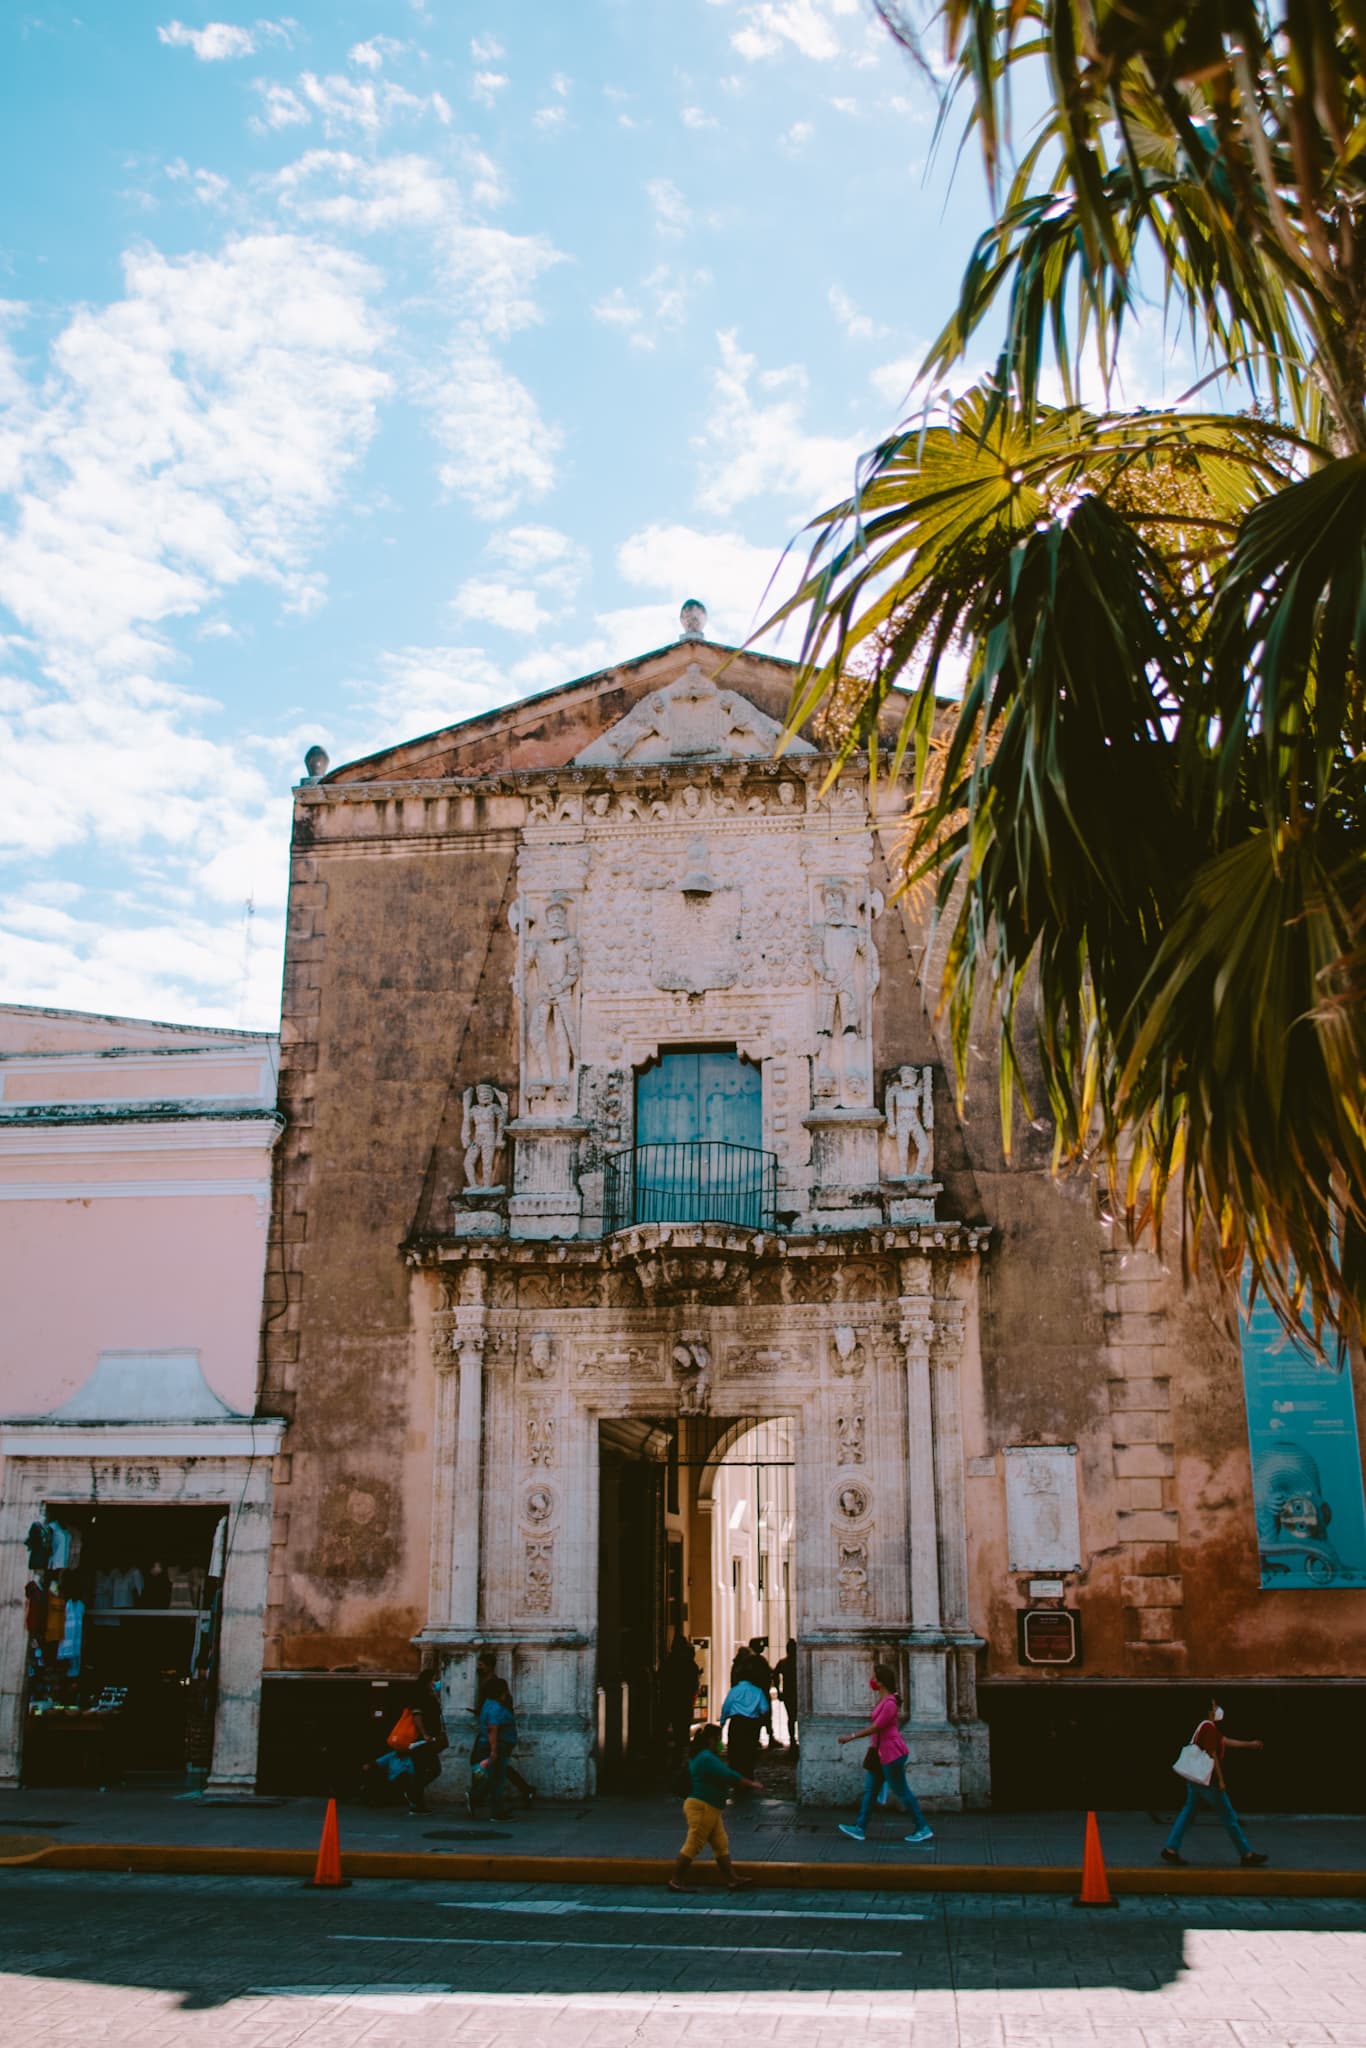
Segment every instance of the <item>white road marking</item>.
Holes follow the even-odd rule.
[[[866,1958],[900,1958],[904,1952],[898,1950],[765,1946],[747,1943],[723,1944],[663,1944],[652,1942],[579,1941],[549,1938],[543,1940],[488,1937],[432,1937],[412,1935],[334,1934],[328,1936],[329,1941],[402,1945],[443,1945],[482,1948],[523,1948],[628,1951],[638,1951],[655,1955],[674,1951],[682,1955],[701,1953],[754,1955],[767,1954],[795,1959],[810,1956],[836,1956],[846,1960]]]
[[[466,1900],[454,1899],[437,1902],[447,1909],[483,1913],[493,1911],[530,1915],[561,1916],[579,1914],[600,1914],[670,1916],[682,1918],[725,1917],[731,1920],[776,1919],[826,1921],[842,1923],[883,1922],[898,1924],[924,1921],[928,1916],[911,1913],[878,1912],[827,1912],[816,1910],[704,1904],[677,1906],[661,1902],[636,1905],[608,1904],[558,1900],[487,1900],[481,1898]]]

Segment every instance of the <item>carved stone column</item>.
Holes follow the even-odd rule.
[[[947,1675],[942,1639],[933,1403],[930,1360],[933,1338],[932,1266],[929,1258],[913,1257],[902,1261],[899,1338],[906,1358],[908,1525],[910,1552],[911,1657],[913,1684],[913,1717],[917,1723],[943,1723],[948,1716]]]
[[[931,1392],[933,1412],[940,1565],[941,1615],[945,1628],[956,1633],[969,1630],[968,1563],[959,1369],[963,1350],[966,1304],[958,1298],[941,1298],[933,1303],[934,1338],[931,1368]]]
[[[483,1307],[457,1309],[452,1341],[457,1363],[458,1384],[455,1421],[454,1497],[450,1519],[450,1579],[449,1618],[453,1628],[471,1630],[477,1626],[479,1610],[480,1552],[480,1524],[482,1501],[483,1359],[486,1337]]]
[[[486,1334],[484,1305],[480,1302],[449,1309],[434,1318],[432,1342],[436,1384],[432,1458],[433,1484],[427,1634],[441,1634],[452,1629],[471,1629],[477,1624],[478,1610],[483,1402],[482,1369]]]

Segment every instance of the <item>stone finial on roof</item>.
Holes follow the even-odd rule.
[[[684,601],[680,611],[681,640],[705,640],[708,615],[706,606],[699,600],[691,598]]]
[[[315,744],[308,749],[305,755],[305,781],[316,782],[327,773],[330,763],[330,757],[322,746]]]

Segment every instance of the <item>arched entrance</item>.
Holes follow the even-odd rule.
[[[714,1448],[699,1486],[699,1507],[710,1513],[712,1586],[709,1691],[714,1713],[724,1697],[736,1652],[743,1645],[759,1640],[769,1664],[776,1667],[794,1633],[794,1555],[793,1420],[788,1416],[730,1423]],[[773,1731],[779,1741],[788,1741],[785,1711],[775,1702]]]

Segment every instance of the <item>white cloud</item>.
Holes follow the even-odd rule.
[[[839,325],[850,339],[864,341],[882,338],[887,332],[886,328],[873,321],[871,317],[860,312],[853,301],[839,284],[831,284],[827,296],[828,303]]]
[[[184,913],[172,922],[150,920],[144,910],[138,922],[111,927],[103,918],[65,916],[55,908],[44,914],[32,897],[28,906],[7,905],[0,913],[0,949],[6,961],[6,999],[54,1007],[99,1009],[116,1014],[168,1019],[184,1023],[262,1029],[278,1028],[283,918],[257,912],[247,940],[242,914],[216,922]],[[287,864],[287,840],[276,849],[276,865]]]
[[[547,495],[556,480],[556,459],[564,437],[558,428],[545,422],[531,392],[497,357],[477,333],[456,339],[441,370],[424,374],[417,382],[417,395],[430,412],[433,432],[446,457],[437,472],[444,488],[462,499],[479,516],[494,522],[508,516],[522,501]]]
[[[592,307],[594,318],[623,334],[632,346],[646,352],[655,349],[662,332],[681,329],[686,323],[693,293],[712,282],[710,272],[701,269],[690,273],[660,263],[642,280],[635,298],[622,287],[615,287]]]
[[[549,103],[536,110],[533,116],[533,124],[541,133],[552,134],[561,132],[567,124],[567,109],[563,103]]]
[[[293,126],[307,124],[312,118],[308,108],[298,94],[288,87],[277,83],[256,80],[255,87],[261,101],[261,111],[250,124],[259,132],[276,131]]]
[[[496,104],[499,94],[507,87],[509,80],[506,74],[487,69],[481,69],[474,74],[470,88],[471,97],[479,103],[491,109]]]
[[[196,201],[206,205],[219,205],[231,189],[229,179],[202,167],[192,170],[183,157],[172,161],[165,166],[165,176],[171,183],[187,183]]]
[[[409,47],[404,41],[382,34],[354,44],[348,52],[348,62],[373,72],[380,70],[386,60],[403,53]]]
[[[235,59],[252,54],[256,48],[256,42],[250,30],[244,27],[220,22],[207,23],[202,29],[192,29],[176,19],[156,30],[162,44],[190,48],[198,61],[211,62]]]
[[[502,668],[481,648],[461,646],[409,646],[382,656],[379,679],[350,685],[352,693],[363,702],[367,735],[361,751],[367,752],[437,730],[514,699],[520,693]]]
[[[741,8],[741,25],[731,36],[732,47],[749,62],[776,56],[786,45],[808,59],[826,63],[841,55],[842,43],[835,19],[858,15],[861,0],[760,0],[760,4],[748,5]]]
[[[696,442],[700,458],[699,504],[709,512],[725,515],[749,499],[771,493],[780,495],[795,517],[806,517],[849,493],[861,444],[850,438],[808,433],[803,424],[810,383],[801,365],[760,372],[756,358],[743,352],[733,331],[718,334],[721,362],[713,376],[713,407]]]
[[[312,150],[279,171],[274,182],[282,205],[294,218],[371,232],[407,225],[436,226],[450,217],[459,203],[453,183],[439,174],[427,158],[409,154],[366,159],[338,150]]]
[[[301,97],[318,113],[329,133],[356,126],[368,137],[373,138],[396,116],[432,114],[447,127],[452,119],[449,104],[439,92],[419,97],[390,81],[355,81],[341,74],[318,75],[305,71],[298,80]]]
[[[683,194],[675,183],[668,178],[660,177],[648,181],[645,189],[652,205],[656,230],[663,236],[674,238],[682,236],[691,224],[692,217],[691,210]]]
[[[813,124],[807,121],[796,121],[780,136],[780,145],[788,154],[795,154],[805,147],[812,138],[815,132]]]
[[[493,559],[505,565],[510,571],[533,579],[541,589],[564,601],[574,598],[588,564],[587,549],[558,529],[542,525],[524,524],[506,529],[492,538],[487,551]]]
[[[756,545],[733,531],[705,532],[680,523],[655,523],[630,536],[618,549],[617,565],[625,581],[639,588],[656,590],[672,598],[675,608],[688,596],[697,596],[708,606],[708,636],[743,641],[760,618],[777,605],[798,581],[794,563],[778,575],[781,549]]]
[[[681,118],[683,125],[693,130],[715,128],[718,124],[716,118],[708,114],[701,108],[694,105],[685,105],[681,110]]]
[[[533,634],[549,621],[551,614],[543,608],[534,589],[488,578],[471,578],[461,585],[452,603],[458,617],[487,623],[516,634]]]
[[[470,53],[476,63],[485,64],[495,62],[504,57],[505,49],[503,45],[494,35],[488,33],[471,38]]]
[[[889,406],[900,407],[906,400],[919,371],[921,358],[914,355],[906,355],[892,360],[874,369],[869,376],[869,383],[880,399]]]

